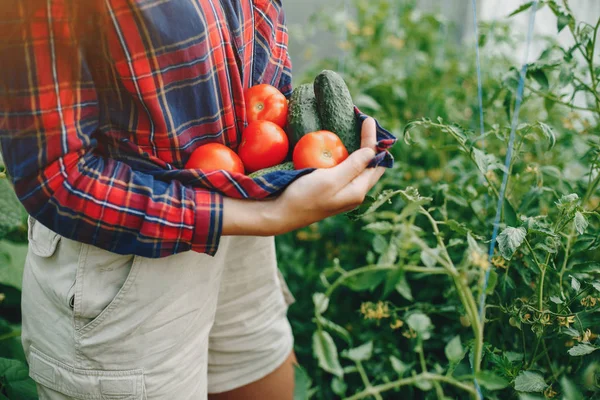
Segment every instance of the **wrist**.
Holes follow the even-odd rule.
[[[233,235],[264,236],[274,236],[285,232],[284,225],[282,219],[281,207],[278,201],[274,199],[260,201],[254,200],[244,200],[228,198],[223,198],[223,220],[222,235],[227,236]]]

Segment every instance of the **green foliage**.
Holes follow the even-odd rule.
[[[486,399],[522,399],[543,398],[584,399],[600,396],[600,268],[600,196],[597,189],[600,184],[600,68],[597,63],[599,22],[592,25],[576,20],[566,2],[541,1],[538,8],[547,7],[557,16],[557,31],[573,36],[575,44],[565,48],[549,37],[539,59],[528,65],[525,87],[512,161],[507,171],[504,164],[519,77],[518,61],[494,51],[499,45],[519,43],[523,36],[511,29],[511,18],[480,25],[485,133],[479,133],[475,56],[472,43],[458,44],[452,40],[454,30],[441,16],[416,10],[414,1],[354,1],[354,10],[348,14],[331,9],[316,16],[313,23],[335,34],[346,28],[348,33],[340,47],[347,53],[342,65],[335,59],[316,61],[303,83],[322,69],[341,69],[357,106],[405,139],[392,149],[396,163],[361,207],[345,216],[331,219],[277,239],[280,264],[298,301],[290,310],[298,357],[311,376],[315,399],[407,398],[424,399],[473,397],[475,376]],[[503,174],[509,173],[494,257],[487,257]],[[325,369],[320,341],[316,350],[309,341],[315,333],[331,332],[328,349],[340,355],[326,354],[335,363]],[[488,270],[489,274],[485,318],[479,316],[478,308]],[[528,10],[533,3],[526,3],[513,14]],[[313,292],[320,293],[314,304],[310,301]]]

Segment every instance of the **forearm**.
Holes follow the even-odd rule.
[[[272,236],[285,233],[281,226],[283,222],[278,215],[278,205],[276,200],[272,199],[260,201],[254,200],[244,200],[225,197],[223,200],[223,215],[222,236],[228,236],[232,235],[239,236]]]

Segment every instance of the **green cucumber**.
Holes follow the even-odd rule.
[[[301,137],[308,133],[317,131],[322,129],[317,108],[317,104],[314,91],[312,84],[304,84],[295,88],[290,98],[288,110],[288,128],[290,144],[291,149],[299,141]]]
[[[269,173],[279,171],[283,171],[294,170],[294,166],[293,162],[289,161],[281,164],[276,165],[272,167],[265,168],[254,172],[248,175],[251,178],[256,178],[261,177]]]
[[[360,148],[360,133],[358,121],[354,111],[354,104],[348,88],[342,77],[334,71],[328,70],[324,70],[316,77],[313,85],[322,129],[333,132],[338,135],[350,154]]]

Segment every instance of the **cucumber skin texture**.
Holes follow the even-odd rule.
[[[262,169],[254,172],[248,175],[251,178],[258,178],[263,176],[269,173],[279,171],[283,171],[294,170],[294,167],[293,162],[289,161],[275,166]]]
[[[308,133],[321,130],[321,124],[314,91],[312,84],[303,84],[294,89],[290,99],[288,110],[288,125],[290,144],[291,149],[299,141],[301,137]]]
[[[324,70],[315,78],[314,85],[314,91],[317,103],[321,124],[323,129],[331,131],[335,133],[339,136],[349,153],[352,153],[360,148],[360,131],[358,128],[358,121],[354,111],[354,104],[348,88],[342,77],[334,71],[328,70]]]

